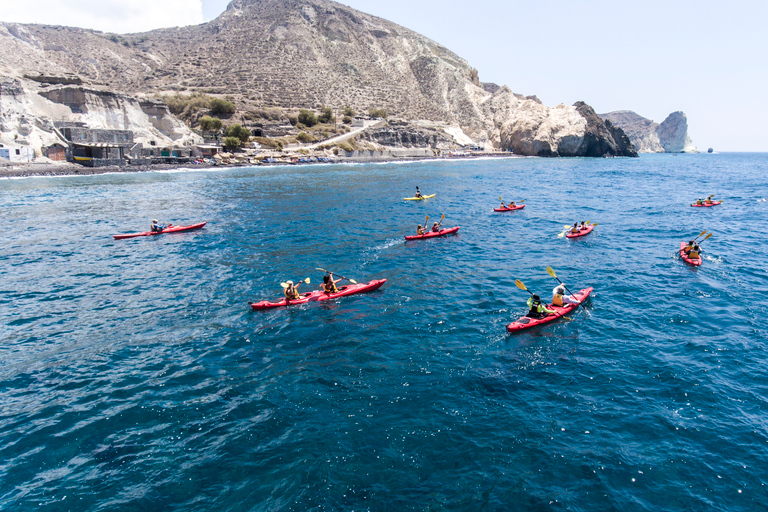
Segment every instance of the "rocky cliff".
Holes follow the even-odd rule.
[[[652,153],[661,153],[698,152],[688,133],[687,119],[684,113],[679,111],[671,113],[660,125],[631,111],[617,111],[606,114],[601,114],[600,117],[623,129],[626,134],[639,152]]]
[[[350,106],[359,112],[381,107],[396,116],[412,120],[422,119],[454,125],[475,143],[528,155],[557,156],[633,155],[633,150],[616,142],[617,132],[580,105],[545,107],[537,98],[513,93],[508,87],[481,83],[476,69],[448,49],[404,27],[327,0],[234,0],[219,18],[203,25],[158,30],[142,34],[117,35],[73,28],[0,23],[0,74],[17,79],[25,93],[27,108],[46,99],[43,110],[29,110],[29,115],[66,106],[65,116],[89,116],[65,96],[81,94],[72,89],[59,93],[57,87],[80,88],[93,101],[86,109],[93,119],[103,115],[106,123],[136,126],[140,115],[126,115],[116,98],[148,115],[144,130],[182,139],[193,137],[164,113],[160,122],[146,111],[148,94],[175,92],[231,95],[240,111],[265,107],[306,108]]]

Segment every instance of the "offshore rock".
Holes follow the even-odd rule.
[[[605,114],[601,114],[600,117],[623,129],[639,152],[644,153],[683,152],[698,152],[688,134],[687,118],[683,112],[675,112],[669,115],[662,124],[658,124],[631,111],[618,111]]]

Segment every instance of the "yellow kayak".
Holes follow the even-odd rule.
[[[431,194],[433,195],[425,195],[421,197],[415,197],[403,198],[403,200],[410,201],[415,201],[427,199],[435,197],[436,194]]]

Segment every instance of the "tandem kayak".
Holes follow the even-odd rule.
[[[266,301],[266,300],[254,303],[249,303],[253,310],[262,310],[281,307],[304,304],[309,302],[324,301],[366,292],[375,290],[381,287],[386,281],[386,279],[372,280],[368,283],[351,284],[340,287],[336,293],[327,293],[321,290],[317,290],[301,294],[299,299],[290,300],[284,299],[274,302]]]
[[[442,229],[436,232],[429,232],[422,235],[409,235],[405,236],[406,241],[438,237],[444,236],[456,232],[460,229],[460,225],[455,227]]]
[[[691,204],[691,207],[710,207],[722,204],[722,201],[713,201],[712,203],[708,204],[707,203],[697,204],[695,203]]]
[[[684,250],[687,245],[687,242],[681,242],[680,249],[680,255],[683,260],[688,264],[692,266],[698,266],[702,265],[703,261],[700,254],[698,258],[689,258]]]
[[[123,239],[146,236],[151,236],[170,233],[175,233],[199,229],[203,227],[207,222],[200,223],[186,226],[170,226],[159,232],[154,232],[150,231],[138,233],[113,235],[114,239],[118,240]]]
[[[495,213],[496,212],[502,212],[519,210],[525,208],[526,204],[521,204],[523,205],[518,205],[514,207],[494,208]]]
[[[547,307],[557,312],[557,314],[551,314],[542,318],[532,318],[525,316],[511,323],[507,327],[507,332],[515,332],[531,328],[542,324],[551,322],[560,318],[576,309],[579,305],[571,304],[563,306],[555,306],[550,304]],[[590,287],[573,294],[575,298],[582,302],[591,294],[594,288]]]
[[[595,225],[588,225],[586,229],[581,230],[577,233],[573,233],[569,231],[564,235],[568,238],[574,238],[584,236],[588,234],[593,230],[594,226]]]
[[[435,197],[436,195],[437,194],[433,194],[431,195],[424,195],[420,197],[413,197],[403,198],[403,200],[408,201],[418,201]]]

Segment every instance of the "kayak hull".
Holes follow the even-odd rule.
[[[445,236],[456,232],[460,229],[460,225],[455,227],[442,229],[437,232],[429,232],[422,235],[413,235],[405,236],[405,240],[409,241],[412,240],[416,240],[430,238]]]
[[[563,306],[555,306],[551,304],[546,307],[557,312],[557,314],[550,314],[546,317],[537,319],[531,318],[525,316],[508,325],[507,332],[517,332],[531,328],[554,321],[575,310],[579,306],[571,304]],[[591,294],[594,288],[590,287],[582,290],[574,294],[575,298],[582,302]]]
[[[587,228],[576,233],[567,232],[565,236],[568,238],[575,238],[587,235],[588,234],[593,230],[594,226],[595,225],[589,225]]]
[[[420,197],[413,197],[403,198],[403,200],[408,201],[418,201],[435,197],[436,195],[437,194],[433,194],[431,195],[424,195]]]
[[[186,226],[172,226],[167,228],[162,231],[158,232],[147,231],[147,232],[128,234],[123,234],[113,235],[113,238],[117,240],[131,238],[147,236],[153,236],[162,234],[184,232],[199,229],[206,225],[207,222],[200,223]]]
[[[722,204],[722,201],[714,201],[710,204],[708,204],[704,203],[700,205],[695,203],[690,205],[692,206],[690,207],[709,207],[716,206]]]
[[[385,279],[371,281],[367,283],[353,284],[342,286],[337,293],[328,293],[318,290],[301,294],[300,298],[290,301],[284,298],[278,301],[272,302],[266,300],[254,303],[249,303],[253,310],[263,310],[296,305],[305,304],[311,302],[325,301],[356,294],[363,293],[375,290],[381,287],[387,281]]]
[[[680,255],[683,260],[689,265],[694,266],[701,266],[703,262],[701,256],[695,259],[689,258],[684,250],[687,245],[687,242],[681,242],[680,249]]]
[[[503,208],[495,208],[494,211],[497,212],[502,212],[519,210],[525,208],[526,204],[522,204],[511,208],[507,207]]]

